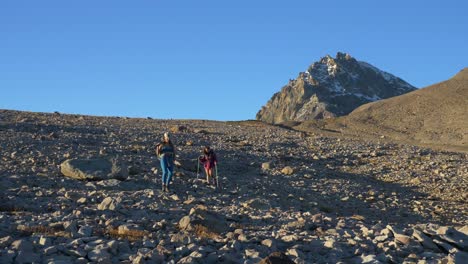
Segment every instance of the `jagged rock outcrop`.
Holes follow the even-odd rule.
[[[296,79],[292,80],[270,99],[266,105],[258,112],[256,118],[269,123],[281,123],[287,121],[303,121],[317,119],[324,119],[332,117],[346,115],[359,106],[363,104],[403,94],[417,89],[401,79],[379,69],[365,62],[359,61],[347,54],[338,52],[335,59],[328,55],[310,66],[306,72],[301,72]]]

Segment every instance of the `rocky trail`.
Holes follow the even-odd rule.
[[[34,113],[0,110],[0,263],[272,263],[280,258],[283,263],[386,263],[463,263],[468,259],[467,199],[468,195],[468,157],[466,153],[447,152],[385,142],[373,142],[300,132],[254,121],[236,122],[221,122],[197,120],[163,120]],[[177,166],[171,193],[162,192],[158,160],[154,154],[154,148],[165,131],[170,131],[177,150]],[[205,184],[202,176],[197,180],[197,159],[203,145],[211,145],[217,154],[222,188],[218,190]],[[77,167],[84,167],[84,173],[77,173]]]

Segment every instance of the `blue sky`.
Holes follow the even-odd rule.
[[[335,56],[337,51],[342,51],[400,77],[420,88],[449,78],[468,65],[468,1],[435,1],[431,0],[397,1],[251,1],[196,1],[190,0],[168,1],[62,1],[34,1],[6,0],[0,2],[0,108],[22,110],[139,117],[232,120],[254,119],[256,113],[280,88],[315,61],[328,54]]]

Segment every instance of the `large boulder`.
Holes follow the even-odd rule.
[[[179,222],[179,228],[184,231],[197,231],[195,232],[203,231],[206,233],[217,235],[227,232],[229,229],[225,217],[212,211],[208,211],[207,206],[199,205],[193,208],[192,208],[188,216],[182,217]]]
[[[61,173],[67,177],[80,180],[99,180],[116,179],[123,180],[127,178],[128,174],[128,169],[127,165],[120,161],[116,159],[94,158],[96,159],[69,159],[65,161],[61,164]]]

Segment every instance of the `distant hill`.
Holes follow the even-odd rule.
[[[345,133],[352,133],[358,135],[379,135],[412,143],[468,151],[468,68],[465,68],[456,75],[450,79],[407,94],[363,105],[355,110],[347,116],[326,123],[321,127],[332,130],[339,130]],[[303,131],[308,124],[303,124],[297,127]]]
[[[359,61],[347,54],[339,52],[334,59],[328,55],[311,65],[306,72],[301,72],[297,78],[292,80],[270,99],[266,105],[257,113],[256,119],[275,124],[291,121],[302,121],[318,119],[325,119],[348,114],[357,107],[366,103],[403,94],[417,89],[401,79],[379,69],[365,62]]]

